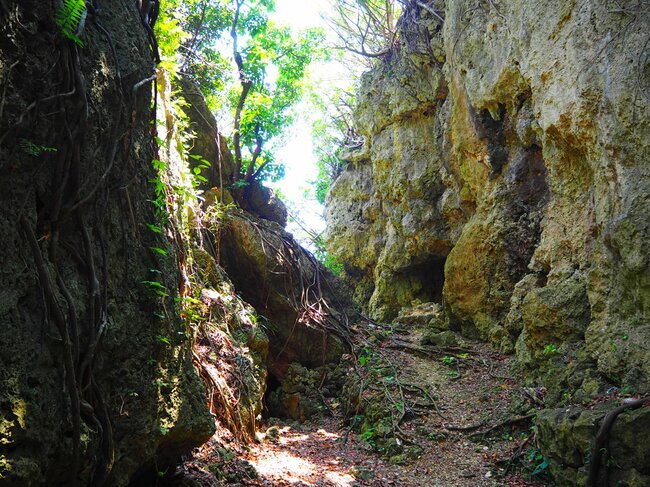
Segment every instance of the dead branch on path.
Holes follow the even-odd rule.
[[[475,424],[464,426],[457,426],[451,425],[447,426],[443,426],[443,428],[448,430],[455,431],[470,431],[478,429],[483,427],[486,423],[486,421],[482,421],[480,422]]]
[[[528,414],[528,415],[509,418],[505,420],[495,424],[484,431],[472,433],[469,437],[481,436],[485,436],[489,433],[493,431],[504,427],[523,422],[528,421],[536,416],[533,414]]]
[[[433,355],[445,356],[446,355],[461,353],[472,353],[473,350],[462,347],[435,347],[417,346],[407,342],[395,338],[385,345],[385,348],[388,348],[401,351],[411,352],[419,356],[430,357]]]

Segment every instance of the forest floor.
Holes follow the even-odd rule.
[[[511,401],[521,401],[521,388],[509,374],[509,357],[498,354],[483,344],[465,342],[461,348],[447,354],[426,354],[417,332],[412,331],[372,345],[384,360],[398,365],[400,383],[426,391],[435,404],[414,414],[399,415],[399,434],[410,447],[411,454],[388,457],[375,450],[372,440],[352,430],[337,411],[335,403],[325,412],[302,423],[272,418],[259,427],[258,442],[245,447],[236,444],[224,445],[222,435],[197,450],[191,460],[182,465],[184,485],[295,486],[419,486],[544,486],[543,475],[544,466],[536,452],[529,418],[512,415]]]

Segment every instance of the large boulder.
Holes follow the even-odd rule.
[[[290,364],[294,362],[312,368],[339,360],[347,345],[346,340],[350,322],[356,315],[342,287],[336,283],[333,275],[310,254],[299,246],[277,223],[258,218],[240,210],[230,212],[220,234],[219,251],[222,264],[231,278],[238,293],[255,308],[265,323],[270,342],[268,364],[269,372],[279,379],[283,377]]]

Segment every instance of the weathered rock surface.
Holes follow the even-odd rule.
[[[615,8],[607,1],[527,2],[516,0],[481,3],[462,0],[409,5],[400,23],[400,47],[363,77],[354,126],[365,139],[364,146],[347,155],[348,167],[331,188],[327,208],[329,249],[345,266],[345,276],[356,285],[356,296],[374,318],[390,321],[412,303],[432,301],[442,305],[449,328],[487,341],[505,351],[516,351],[519,365],[530,385],[548,387],[547,406],[571,399],[586,403],[613,385],[650,393],[650,164],[650,78],[648,50],[649,9],[641,3]],[[436,8],[444,21],[429,12]]]
[[[412,326],[423,327],[429,327],[439,331],[443,331],[447,329],[448,325],[444,320],[444,313],[440,304],[428,302],[430,303],[422,303],[412,307],[403,307],[395,320],[398,323]]]
[[[329,364],[313,369],[306,368],[297,363],[291,363],[288,368],[280,386],[273,390],[267,397],[268,410],[271,416],[291,418],[300,421],[304,421],[319,412],[325,411],[326,406],[323,401],[327,397],[337,397],[340,393],[347,376],[346,370],[336,364]]]
[[[401,49],[364,76],[356,114],[356,129],[365,139],[364,146],[348,155],[349,165],[330,191],[328,203],[329,249],[341,260],[361,302],[369,298],[369,310],[377,319],[390,320],[414,300],[443,302],[450,324],[467,335],[484,338],[505,350],[512,350],[522,330],[526,349],[535,358],[553,341],[583,343],[603,376],[618,384],[634,383],[641,390],[650,390],[650,329],[647,325],[650,302],[650,223],[645,216],[650,209],[650,123],[646,42],[650,15],[642,6],[612,11],[606,2],[554,2],[541,4],[513,1],[478,6],[459,0],[444,3],[444,24],[423,7],[408,8],[401,25]]]
[[[88,20],[83,36],[83,50],[62,39],[55,25],[54,3],[4,1],[0,6],[0,67],[3,94],[0,111],[0,245],[3,250],[0,286],[0,484],[21,486],[38,485],[127,485],[136,472],[156,471],[210,437],[215,425],[204,404],[205,391],[192,364],[190,351],[173,298],[178,286],[174,252],[166,239],[150,232],[143,223],[156,221],[149,201],[154,199],[150,125],[150,82],[134,91],[132,87],[153,74],[147,37],[132,1],[103,3],[98,20],[114,40],[115,54],[120,63],[121,79],[116,74],[115,61],[105,35]],[[74,458],[75,443],[78,447],[78,462]]]

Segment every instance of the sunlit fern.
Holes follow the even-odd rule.
[[[64,37],[73,41],[78,45],[82,47],[83,43],[77,35],[77,30],[86,10],[86,5],[84,0],[63,0],[57,12],[56,19],[56,23]]]

